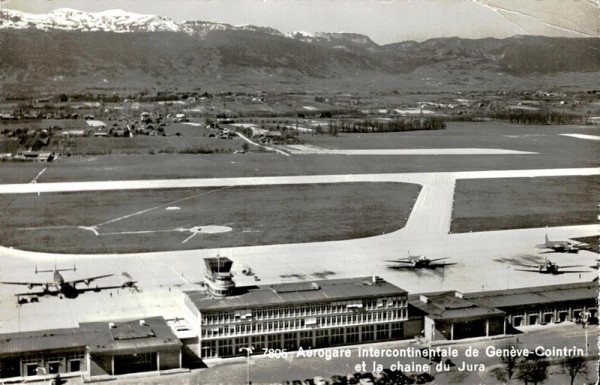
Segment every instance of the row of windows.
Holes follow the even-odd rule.
[[[403,323],[392,323],[383,325],[366,325],[359,327],[335,328],[323,330],[307,331],[260,336],[234,338],[230,339],[202,341],[201,357],[205,358],[218,356],[223,357],[235,355],[245,355],[247,351],[239,351],[240,347],[254,346],[253,354],[263,354],[263,348],[296,350],[300,347],[307,348],[319,348],[363,342],[381,341],[404,338]]]
[[[332,314],[344,314],[353,312],[359,309],[374,310],[378,309],[399,308],[407,308],[407,299],[399,297],[389,297],[391,298],[373,299],[367,299],[360,301],[348,301],[323,304],[281,307],[275,308],[257,309],[245,311],[226,312],[213,314],[207,314],[203,315],[202,320],[203,324],[210,324],[229,323],[251,318],[260,320],[264,319],[287,318],[315,315]]]
[[[308,329],[321,326],[326,327],[368,323],[377,322],[384,322],[398,320],[403,320],[407,318],[407,308],[387,311],[358,313],[343,315],[319,317],[311,317],[304,319],[297,319],[255,323],[237,324],[228,326],[214,327],[206,327],[202,329],[202,337],[211,337],[268,332],[287,330]]]
[[[64,359],[68,360],[77,359],[84,359],[86,353],[82,352],[70,352],[72,353],[57,354],[49,355],[37,354],[27,355],[22,358],[21,361],[23,364],[43,362],[44,361],[61,361]]]
[[[551,314],[558,313],[562,313],[564,312],[569,313],[570,309],[566,307],[556,308],[557,309],[550,308],[546,308],[542,310],[538,309],[524,312],[516,313],[511,314],[514,317],[522,317],[526,315],[530,315],[533,316],[541,314]],[[577,318],[584,310],[580,307],[572,308],[572,312],[573,316]],[[595,308],[587,308],[586,311],[595,314],[598,310]]]

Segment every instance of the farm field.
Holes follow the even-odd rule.
[[[580,133],[594,135],[600,134],[600,128],[588,126],[518,126],[490,122],[486,123],[449,123],[446,131],[408,132],[381,134],[344,134],[337,137],[304,135],[307,143],[328,148],[415,148],[490,147],[533,152],[538,154],[516,155],[381,156],[313,155],[299,155],[287,157],[279,154],[253,151],[245,154],[207,154],[147,153],[127,155],[122,154],[62,157],[51,163],[0,162],[0,183],[28,183],[47,167],[37,183],[49,182],[175,178],[249,177],[254,176],[382,173],[467,171],[486,170],[597,167],[598,159],[597,142],[563,136],[559,133]],[[216,140],[219,145],[224,142],[242,147],[242,142],[238,140],[219,140],[200,137],[199,140]],[[191,139],[185,136],[180,139],[184,142]]]
[[[471,232],[512,229],[587,224],[596,223],[598,214],[597,203],[598,192],[600,188],[600,178],[596,176],[578,176],[576,177],[553,177],[501,179],[458,180],[456,185],[451,228],[452,233]]]
[[[8,195],[0,195],[0,208],[4,218],[0,235],[0,245],[33,251],[77,253],[145,252],[151,251],[217,248],[251,245],[326,241],[366,237],[398,230],[404,226],[420,190],[417,184],[380,183],[376,189],[367,183],[334,184],[204,188],[159,190],[111,191],[107,192]]]

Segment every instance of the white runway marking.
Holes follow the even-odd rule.
[[[559,135],[570,137],[581,139],[590,140],[600,141],[600,136],[583,134],[561,134]]]
[[[200,196],[206,195],[223,190],[230,187],[227,186],[220,188],[206,192],[201,193],[190,196],[173,201],[160,205],[143,210],[130,214],[117,218],[101,223],[92,227],[98,227],[107,224],[116,222],[125,219],[135,216],[143,214],[160,208],[165,206],[169,206],[173,204],[192,199],[196,198]]]
[[[37,183],[38,178],[47,170],[47,167],[44,168],[44,169],[39,172],[36,176],[30,183]]]
[[[192,238],[197,235],[203,233],[208,234],[212,234],[228,232],[234,230],[230,227],[226,226],[219,226],[211,225],[207,226],[196,226],[186,230],[193,233],[181,243],[186,243]]]
[[[169,232],[179,232],[184,231],[186,230],[178,229],[169,229],[167,230],[146,230],[134,231],[112,232],[108,232],[100,234],[96,234],[99,235],[103,235],[101,236],[110,235],[123,235],[144,234],[162,233]]]
[[[99,234],[96,227],[97,226],[78,226],[80,229],[87,230],[93,232],[97,237]]]
[[[328,155],[512,155],[516,154],[525,155],[539,154],[535,152],[528,152],[502,149],[480,148],[450,148],[428,149],[332,149],[320,148],[315,146],[297,145],[287,145],[286,147],[293,155],[319,154]]]

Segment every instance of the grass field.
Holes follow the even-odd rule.
[[[98,155],[121,154],[147,154],[170,153],[183,153],[187,152],[198,153],[202,152],[209,153],[227,153],[242,149],[243,143],[241,139],[224,140],[222,139],[197,136],[192,137],[184,136],[175,137],[175,136],[164,137],[160,136],[136,136],[132,138],[118,137],[111,137],[103,138],[91,137],[60,139],[55,139],[47,149],[59,153],[75,155]]]
[[[63,157],[52,163],[0,162],[0,183],[28,183],[44,168],[49,167],[38,180],[39,183],[87,180],[118,180],[172,178],[196,178],[291,175],[341,174],[490,170],[594,167],[598,165],[598,142],[560,136],[559,133],[578,133],[600,135],[600,127],[548,126],[519,126],[492,123],[450,123],[446,130],[436,131],[359,135],[346,135],[338,137],[315,136],[313,144],[331,148],[408,148],[489,147],[538,152],[538,155],[523,155],[373,156],[321,155],[301,155],[286,157],[280,154],[254,152],[243,154],[201,154],[195,155],[172,153],[149,154],[150,148],[140,149],[141,153],[131,155],[117,154],[98,156],[81,156]],[[199,137],[198,140],[215,140],[218,145],[225,142],[242,147],[241,140],[227,140]],[[183,136],[180,140],[187,143],[192,137]]]
[[[0,196],[0,209],[3,218],[0,234],[0,244],[21,249],[50,252],[93,253],[132,252],[208,248],[334,240],[366,237],[397,230],[404,226],[420,189],[416,184],[381,183],[375,188],[366,182],[345,184],[299,185],[221,188],[176,189],[144,191],[112,191],[108,192],[11,195]],[[196,226],[221,226],[232,229],[228,232],[206,233],[195,231]]]
[[[575,225],[596,223],[598,214],[597,203],[598,192],[600,188],[600,176],[580,176],[576,177],[558,177],[501,179],[457,180],[451,229],[453,233],[525,228]]]
[[[558,134],[574,132],[596,135],[600,134],[600,127],[590,126],[531,125],[520,125],[491,121],[489,122],[447,122],[447,128],[443,130],[431,131],[410,131],[395,133],[340,133],[336,136],[325,134],[318,135],[304,134],[300,138],[307,144],[329,148],[350,149],[379,149],[448,148],[500,148],[526,151],[543,152],[553,148],[561,153],[561,147],[571,148],[584,143],[574,142],[557,145],[563,138]]]

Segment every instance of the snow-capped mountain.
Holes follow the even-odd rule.
[[[94,13],[88,13],[72,9],[58,9],[46,14],[31,14],[8,9],[0,10],[0,28],[49,30],[54,29],[76,31],[107,31],[120,33],[127,32],[144,32],[167,31],[179,32],[182,27],[168,18],[151,15],[143,15],[120,10],[110,10]]]
[[[132,32],[154,32],[158,31],[181,32],[198,37],[212,31],[236,31],[240,30],[253,31],[283,36],[281,32],[273,28],[250,25],[235,26],[227,24],[202,21],[185,21],[179,24],[169,18],[150,15],[139,14],[117,9],[93,13],[88,13],[72,9],[58,9],[46,14],[31,14],[8,9],[0,10],[0,29],[24,29],[82,31],[100,31],[121,33]]]
[[[314,33],[302,31],[295,31],[284,36],[307,43],[317,44],[324,47],[350,50],[354,48],[359,48],[374,49],[380,46],[371,40],[368,36],[354,33],[338,32],[318,32]]]
[[[280,36],[284,36],[281,32],[275,29],[267,27],[262,27],[248,24],[246,25],[235,26],[228,24],[203,21],[185,21],[180,24],[181,31],[195,37],[205,37],[209,32],[218,31],[253,31]]]
[[[121,33],[132,32],[154,32],[159,31],[182,32],[195,37],[204,38],[209,32],[220,31],[253,31],[287,38],[308,43],[316,43],[323,46],[335,46],[339,47],[345,44],[352,46],[377,46],[367,36],[348,33],[331,33],[321,32],[313,33],[298,31],[292,33],[284,34],[274,28],[249,25],[234,26],[229,24],[203,21],[185,21],[179,24],[169,18],[152,15],[139,14],[117,9],[93,13],[88,13],[72,9],[58,9],[46,14],[31,14],[8,9],[0,10],[0,29],[23,29],[81,31],[100,31]]]

